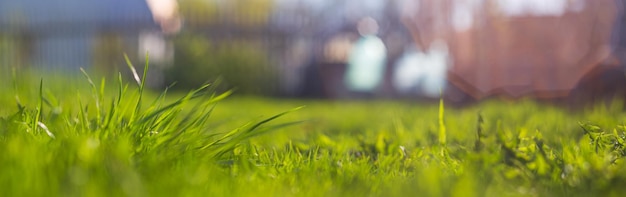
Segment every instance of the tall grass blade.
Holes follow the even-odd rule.
[[[39,90],[39,102],[34,121],[33,122],[31,128],[35,131],[40,120],[43,108],[43,79],[40,79]]]
[[[301,122],[293,122],[276,125],[274,126],[261,128],[261,126],[286,114],[299,110],[304,107],[299,107],[278,114],[266,119],[262,120],[248,128],[244,130],[241,128],[245,128],[247,124],[239,128],[233,130],[224,135],[220,138],[215,141],[204,146],[198,149],[204,150],[214,146],[221,145],[221,147],[215,149],[214,157],[220,157],[224,154],[233,150],[243,141],[250,138],[270,131],[300,123]]]
[[[95,84],[91,78],[83,68],[81,66],[80,70],[85,78],[86,78],[92,90],[92,93],[96,103],[96,118],[97,126],[100,127],[101,123],[101,110],[100,112],[101,106],[101,97],[99,94],[98,88],[97,88]]]
[[[286,114],[302,109],[305,106],[301,106],[278,114],[271,117],[267,119],[261,121],[254,125],[249,129],[248,128],[247,132],[250,132],[254,130],[260,126],[269,122],[280,117],[285,115]]]
[[[126,53],[124,53],[124,57],[127,64],[127,65],[131,71],[136,82],[138,86],[141,86],[142,82],[137,73],[137,72],[132,63],[129,59]]]
[[[441,97],[439,104],[439,111],[438,115],[439,123],[439,144],[442,145],[446,145],[447,137],[446,128],[444,122],[444,102],[442,98]]]

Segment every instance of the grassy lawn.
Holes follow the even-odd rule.
[[[211,86],[186,94],[142,91],[141,82],[92,79],[93,86],[87,79],[72,80],[48,77],[34,79],[21,76],[2,79],[0,102],[0,195],[13,196],[566,196],[619,196],[626,191],[626,165],[623,160],[626,154],[625,125],[626,114],[618,104],[601,104],[578,111],[571,111],[527,101],[488,101],[462,109],[456,109],[435,103],[387,101],[355,101],[287,100],[245,97],[223,97],[211,90]]]

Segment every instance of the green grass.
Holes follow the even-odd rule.
[[[5,77],[1,86],[0,111],[0,190],[4,196],[271,196],[619,196],[626,191],[626,165],[623,161],[626,150],[624,122],[626,115],[617,101],[609,105],[601,104],[579,111],[569,111],[529,101],[489,101],[463,109],[448,108],[445,104],[386,101],[349,101],[287,100],[245,97],[226,98],[230,92],[218,93],[209,84],[186,94],[144,91],[144,79],[138,76],[130,83],[123,82],[122,77],[97,79],[88,76],[76,78],[24,75],[18,73],[12,77]]]

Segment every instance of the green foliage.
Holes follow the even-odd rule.
[[[235,89],[237,93],[245,94],[270,95],[276,93],[278,81],[277,72],[272,66],[269,66],[269,61],[266,54],[252,43],[247,43],[232,41],[227,41],[220,43],[213,43],[198,34],[188,33],[178,36],[175,44],[176,56],[174,64],[167,72],[167,80],[170,83],[177,82],[176,87],[185,88],[196,87],[210,81],[216,81],[219,77],[223,79],[222,89]]]
[[[3,193],[10,196],[40,196],[52,194],[77,196],[92,195],[151,195],[154,190],[146,190],[144,185],[151,180],[152,173],[162,171],[175,173],[178,165],[199,165],[205,163],[217,166],[219,162],[232,160],[234,156],[234,149],[246,143],[252,137],[296,123],[294,122],[268,126],[269,122],[280,117],[293,110],[279,114],[253,124],[240,126],[225,134],[214,130],[207,124],[216,103],[230,95],[230,91],[218,94],[213,85],[204,85],[177,99],[167,99],[167,90],[148,103],[143,95],[148,64],[144,68],[143,77],[139,78],[134,67],[126,58],[137,83],[137,88],[131,88],[122,81],[121,73],[118,77],[117,95],[110,98],[105,97],[108,88],[104,77],[98,85],[85,71],[81,69],[91,90],[91,101],[84,102],[80,91],[69,111],[63,111],[56,98],[44,94],[44,80],[40,79],[35,108],[21,103],[17,95],[18,111],[0,119],[0,163],[3,167],[0,183],[6,183]],[[14,92],[18,92],[16,85]]]
[[[622,124],[626,114],[610,105],[599,105],[583,111],[572,112],[528,101],[510,102],[490,101],[464,109],[446,108],[442,102],[437,105],[383,101],[322,101],[278,100],[249,97],[226,98],[231,92],[218,93],[216,85],[206,85],[181,95],[172,95],[166,91],[155,94],[143,89],[145,77],[133,71],[136,84],[126,85],[119,74],[114,82],[95,80],[85,72],[81,83],[62,78],[48,77],[30,77],[16,73],[0,90],[11,94],[2,94],[0,113],[0,189],[7,196],[301,196],[525,196],[619,196],[625,192],[626,176],[625,155],[626,126]],[[273,123],[279,119],[284,123]]]

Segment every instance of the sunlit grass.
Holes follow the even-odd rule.
[[[217,92],[212,83],[186,93],[164,91],[155,93],[144,89],[145,76],[134,71],[131,84],[126,83],[121,75],[111,78],[93,78],[85,71],[82,76],[70,79],[45,75],[37,76],[17,73],[2,86],[0,117],[0,189],[5,196],[612,196],[621,196],[626,182],[626,167],[623,161],[626,151],[624,119],[626,114],[618,103],[596,105],[585,110],[572,111],[529,101],[490,101],[460,109],[448,107],[443,103],[427,103],[366,100],[362,101],[294,100],[242,97],[228,97],[231,92]]]

